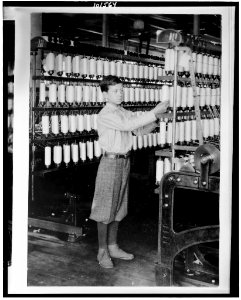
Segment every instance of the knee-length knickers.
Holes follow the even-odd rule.
[[[110,158],[103,156],[100,162],[97,174],[95,186],[95,191],[91,211],[90,219],[107,224],[108,224],[114,221],[120,221],[127,215],[128,207],[129,178],[130,170],[130,158]]]

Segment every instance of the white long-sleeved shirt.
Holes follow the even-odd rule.
[[[145,113],[145,114],[138,116],[133,116],[132,112],[111,103],[107,103],[105,107],[99,112],[97,119],[97,125],[99,137],[99,142],[102,149],[107,152],[118,153],[124,154],[131,150],[132,146],[132,132],[136,135],[141,135],[146,134],[152,131],[157,125],[155,121],[157,116],[151,111]]]

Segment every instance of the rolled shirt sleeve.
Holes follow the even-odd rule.
[[[145,126],[139,128],[133,131],[133,132],[136,136],[140,135],[144,135],[149,133],[151,132],[158,126],[156,122],[153,122]]]

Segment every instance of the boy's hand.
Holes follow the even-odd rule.
[[[157,118],[158,118],[158,115],[166,112],[167,108],[169,105],[169,101],[164,101],[166,102],[159,103],[153,110],[154,113]]]

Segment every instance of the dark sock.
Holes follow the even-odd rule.
[[[117,243],[117,236],[119,223],[118,221],[114,221],[108,225],[108,245],[118,244]]]
[[[108,225],[100,222],[97,222],[98,236],[98,238],[99,248],[106,249],[107,249],[107,231]]]

